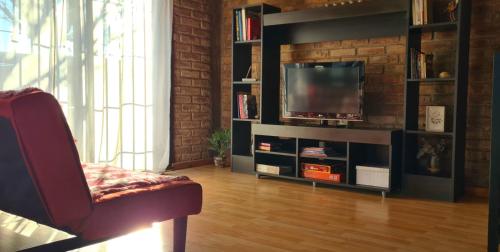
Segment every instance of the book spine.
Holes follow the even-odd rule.
[[[238,101],[239,117],[240,119],[244,119],[243,114],[244,116],[243,109],[243,95],[239,94],[238,97]]]
[[[239,13],[241,11],[237,10],[236,9],[235,16],[235,29],[236,37],[236,41],[240,41],[240,33],[239,16],[240,16]]]
[[[424,2],[424,12],[423,10],[424,18],[424,24],[428,24],[429,22],[429,11],[428,13],[429,7],[428,8],[429,1],[427,0],[423,0]]]
[[[243,28],[242,25],[242,12],[240,9],[238,13],[239,14],[238,17],[239,32],[239,36],[240,40],[238,41],[243,41],[244,39],[242,35]]]
[[[243,117],[244,119],[248,119],[248,95],[244,94],[246,95],[243,95]]]
[[[261,35],[261,19],[260,17],[256,17],[255,22],[255,29],[256,27],[255,32],[255,39],[260,39]]]
[[[413,25],[417,25],[416,12],[417,14],[416,5],[416,1],[418,0],[413,0],[412,3],[412,23]]]
[[[418,3],[418,24],[420,25],[424,23],[424,18],[422,17],[424,17],[422,9],[423,8],[422,4],[423,6],[423,0],[419,0]]]
[[[245,25],[246,19],[246,10],[244,9],[242,9],[242,15],[241,19],[242,25],[242,29],[243,39],[241,40],[245,41],[247,40],[246,35],[246,23]]]
[[[252,32],[251,19],[250,17],[247,17],[246,23],[247,25],[247,39],[250,40],[252,39],[251,32]]]
[[[433,64],[433,56],[431,53],[430,55],[426,55],[425,60],[426,58],[426,73],[428,77],[430,77],[434,75],[432,68]]]
[[[418,80],[420,77],[420,60],[419,62],[420,57],[420,53],[416,50],[415,51],[415,75]]]

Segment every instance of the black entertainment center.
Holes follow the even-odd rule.
[[[343,129],[324,127],[309,127],[299,126],[252,124],[252,130],[255,142],[254,159],[254,164],[279,165],[285,164],[291,168],[291,174],[273,175],[257,172],[257,177],[263,176],[272,176],[300,181],[312,182],[314,186],[318,183],[342,187],[364,189],[383,192],[384,197],[386,192],[400,188],[400,175],[402,130]],[[356,180],[356,165],[368,165],[388,169],[389,179],[388,187],[378,187],[358,184]],[[300,171],[302,163],[324,164],[334,166],[339,165],[341,170],[336,172],[342,174],[340,182],[333,182],[303,178]],[[301,153],[301,149],[309,147],[318,147],[325,144],[335,150],[333,154],[323,157],[308,156]],[[279,150],[265,151],[259,151],[257,147],[261,141],[282,143]]]
[[[233,10],[232,118],[232,170],[236,172],[253,173],[258,177],[265,176],[317,183],[378,191],[383,193],[401,189],[403,181],[408,181],[408,155],[414,155],[411,143],[404,138],[412,139],[405,127],[401,129],[360,129],[328,127],[327,120],[363,120],[362,80],[351,83],[344,77],[337,78],[346,90],[343,99],[355,95],[348,87],[357,85],[359,102],[332,104],[325,103],[318,106],[317,101],[288,104],[286,99],[302,97],[308,98],[306,92],[321,98],[317,92],[329,92],[328,88],[316,90],[323,77],[293,76],[298,84],[289,84],[287,80],[284,88],[296,88],[295,93],[280,93],[281,75],[288,68],[280,63],[281,45],[320,42],[348,39],[358,39],[418,34],[418,31],[432,31],[436,29],[459,27],[462,34],[468,26],[468,11],[462,10],[468,6],[469,1],[463,0],[460,5],[459,18],[464,20],[461,24],[441,25],[433,24],[414,26],[410,22],[411,0],[394,1],[390,0],[379,0],[350,5],[319,8],[280,13],[280,9],[266,4],[243,6]],[[463,178],[463,169],[455,170],[452,166],[453,174],[451,188],[436,185],[439,189],[437,198],[425,188],[418,189],[418,178],[413,175],[411,189],[405,191],[410,195],[442,199],[455,200],[459,193],[456,189]],[[357,181],[357,170],[361,171],[365,166],[372,167],[387,175],[389,182],[384,186],[367,186]],[[334,182],[305,177],[304,164],[330,165],[332,174],[339,175]],[[239,112],[242,108],[239,95],[257,90],[258,95],[257,100],[257,116],[253,118],[241,118]],[[260,18],[260,36],[254,36],[250,39],[242,39],[242,27],[238,20],[241,16],[250,15],[254,18]],[[322,127],[285,125],[280,119],[280,113],[284,113],[281,118],[322,119]],[[260,46],[258,77],[248,79],[249,69],[255,61],[253,47]],[[304,156],[301,152],[308,148],[330,149],[332,153],[319,157]],[[461,70],[468,53],[464,44],[459,45],[457,55],[457,73]],[[257,165],[266,165],[286,168],[283,173],[272,174],[260,172]],[[312,72],[336,65],[332,63],[297,65],[290,68],[311,68]],[[405,100],[406,116],[407,120],[405,125],[413,125],[408,113],[415,111],[409,107],[414,96],[409,94]],[[461,99],[463,92],[464,78],[468,75],[466,71],[457,75],[457,89]],[[463,135],[456,133],[453,152],[463,151],[463,141],[458,139]],[[461,116],[456,116],[454,124],[458,123],[457,127],[465,127]],[[423,80],[412,80],[407,83],[423,83],[432,82],[431,78]],[[280,147],[276,149],[270,149],[271,143]],[[363,64],[358,62],[344,62],[344,64]],[[408,42],[408,47],[415,46],[415,42]],[[461,101],[457,101],[456,107],[462,107]],[[468,38],[468,34],[463,34],[463,38]],[[410,84],[405,88],[410,91]],[[283,110],[279,110],[283,103]],[[425,176],[423,182],[428,180]]]

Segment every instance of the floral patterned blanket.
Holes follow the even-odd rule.
[[[104,165],[92,164],[81,164],[94,202],[100,202],[115,198],[147,191],[159,190],[188,182],[190,182],[189,178],[184,176],[175,176],[163,175],[147,172],[141,172],[131,171],[116,167]]]

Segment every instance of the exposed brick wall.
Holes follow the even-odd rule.
[[[472,8],[472,17],[470,51],[470,60],[469,64],[470,70],[468,101],[466,146],[466,184],[488,187],[488,185],[491,124],[491,101],[493,57],[493,52],[500,52],[500,1],[496,0],[474,0]]]
[[[209,154],[207,148],[207,140],[212,128],[213,105],[212,100],[211,63],[211,32],[212,28],[210,13],[210,0],[174,0],[174,32],[173,37],[174,41],[173,48],[174,55],[173,64],[173,142],[173,162],[177,163],[209,159]]]
[[[367,120],[359,126],[382,127],[402,127],[403,117],[404,56],[406,37],[393,37],[348,41],[335,41],[331,42],[289,46],[282,47],[282,62],[339,60],[343,61],[358,59],[366,61],[368,78],[366,86]],[[470,63],[466,156],[466,185],[471,186],[479,186],[486,187],[488,184],[490,117],[492,67],[493,51],[500,51],[500,1],[494,0],[473,0],[472,17]],[[241,5],[259,3],[264,1],[254,0],[224,0],[221,41],[221,125],[229,128],[231,116],[230,92],[231,86],[231,20],[232,9]],[[435,71],[452,71],[451,61],[448,56],[450,50],[454,50],[453,35],[449,33],[435,33],[423,35],[423,49],[434,53],[436,58]],[[444,105],[452,103],[451,88],[440,85],[430,85],[421,88],[421,101],[420,116],[424,116],[424,105],[440,103]],[[322,0],[269,0],[265,3],[279,7],[284,11],[290,11],[321,6],[334,1]],[[421,119],[420,127],[424,126]]]

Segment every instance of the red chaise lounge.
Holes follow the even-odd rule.
[[[67,251],[122,235],[155,222],[174,219],[174,251],[184,251],[186,235],[187,216],[200,213],[202,204],[202,190],[201,186],[185,177],[176,177],[130,172],[117,168],[102,166],[81,164],[78,153],[60,106],[53,96],[36,89],[29,89],[18,92],[0,92],[0,210],[29,219],[72,234],[77,237],[28,249],[28,251]]]

